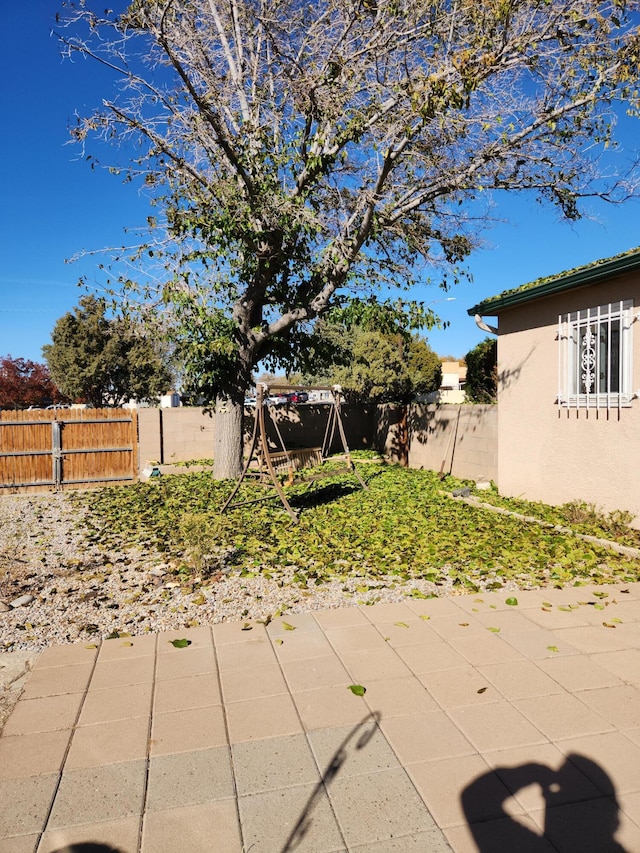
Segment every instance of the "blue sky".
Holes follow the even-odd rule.
[[[56,0],[21,0],[5,4],[0,69],[1,78],[0,107],[5,132],[0,135],[0,156],[4,166],[0,187],[0,354],[40,361],[56,320],[75,305],[83,292],[75,285],[81,275],[98,284],[97,259],[88,257],[71,265],[64,261],[83,250],[95,250],[127,241],[124,229],[144,224],[149,210],[134,187],[103,171],[90,169],[77,147],[68,143],[68,127],[75,113],[88,114],[109,91],[109,73],[86,61],[61,61],[57,41],[49,35],[61,3]],[[455,287],[446,295],[433,284],[416,295],[432,306],[450,324],[447,329],[430,331],[429,342],[440,355],[462,356],[484,337],[466,310],[484,298],[529,281],[621,252],[640,244],[640,200],[613,207],[600,202],[590,203],[590,218],[575,224],[561,223],[553,210],[540,208],[531,197],[502,198],[493,215],[503,221],[485,234],[485,247],[473,254],[468,265],[474,282]],[[621,124],[623,150],[615,155],[622,162],[630,157],[640,138],[639,121],[625,118]],[[455,297],[453,301],[442,301],[445,296]]]

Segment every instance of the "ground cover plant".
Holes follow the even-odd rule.
[[[477,494],[480,501],[524,515],[531,516],[551,524],[568,527],[576,532],[605,539],[640,549],[640,531],[629,526],[634,519],[633,514],[623,510],[607,512],[598,508],[595,504],[577,500],[558,506],[550,506],[541,502],[530,501],[520,498],[509,498],[500,496],[495,488]]]
[[[640,577],[640,561],[604,549],[562,531],[533,524],[452,499],[448,491],[453,482],[441,482],[436,473],[398,467],[361,464],[360,470],[369,487],[363,492],[353,477],[342,475],[289,489],[290,502],[301,514],[297,525],[285,512],[277,499],[251,503],[220,515],[219,510],[234,484],[215,480],[209,471],[162,477],[125,488],[109,488],[74,496],[89,506],[86,537],[108,548],[130,545],[161,550],[182,574],[219,570],[236,571],[250,578],[259,575],[277,580],[282,569],[301,587],[311,587],[337,580],[361,577],[363,593],[383,581],[406,586],[408,594],[425,597],[413,584],[421,580],[471,591],[483,588],[498,589],[512,581],[521,587],[635,581]],[[253,482],[242,485],[239,498],[254,501],[269,492]]]

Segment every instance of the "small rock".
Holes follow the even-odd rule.
[[[467,487],[465,488],[461,488],[453,490],[452,495],[455,497],[468,497],[471,493],[471,489]]]
[[[9,603],[11,608],[16,608],[28,605],[32,603],[35,599],[33,595],[26,594],[15,599]]]
[[[0,612],[6,612],[10,610],[11,608],[9,604],[2,600],[0,600]]]
[[[166,570],[160,567],[155,567],[149,570],[149,574],[150,574],[156,577],[161,577],[165,575],[166,574]]]

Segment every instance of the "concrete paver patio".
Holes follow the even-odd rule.
[[[51,853],[93,843],[93,850],[154,853],[213,853],[364,852],[579,851],[640,851],[640,584],[517,592],[517,605],[507,605],[505,592],[362,606],[276,618],[268,625],[237,622],[96,643],[49,647],[40,657],[0,738],[0,853]],[[363,697],[349,690],[353,683],[367,688]],[[188,647],[175,648],[175,639],[188,639]]]

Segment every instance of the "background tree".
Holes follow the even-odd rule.
[[[467,368],[465,391],[467,400],[477,403],[495,403],[497,399],[497,339],[488,337],[467,353],[465,357]]]
[[[302,384],[340,384],[347,400],[362,402],[408,402],[418,396],[438,389],[442,375],[440,359],[425,340],[416,335],[412,336],[404,332],[378,331],[370,325],[351,325],[335,320],[335,314],[333,318],[318,322],[307,355],[307,362],[318,364],[331,357],[334,361],[319,373],[309,372],[302,376]]]
[[[53,383],[46,365],[21,358],[12,358],[10,354],[0,358],[0,408],[14,408],[43,407],[60,401],[63,397]]]
[[[186,337],[187,366],[216,401],[216,475],[235,476],[240,468],[243,397],[256,363],[296,370],[314,321],[341,300],[366,299],[381,287],[424,283],[426,266],[441,263],[441,283],[447,286],[473,245],[475,223],[484,216],[480,201],[493,191],[531,190],[570,219],[579,216],[578,202],[583,193],[621,200],[634,188],[618,180],[605,180],[597,156],[612,141],[616,101],[638,108],[638,0],[314,0],[134,0],[124,14],[88,10],[85,0],[70,15],[71,35],[61,35],[67,50],[100,60],[119,77],[119,87],[94,114],[78,121],[72,133],[82,143],[96,135],[109,142],[135,141],[134,155],[124,179],[142,180],[159,208],[150,236],[133,254],[117,253],[112,275],[121,277],[117,264],[159,258],[167,269],[158,286],[137,274],[143,298],[155,299],[172,311],[174,335]],[[432,312],[422,306],[426,327]]]
[[[131,398],[153,402],[170,388],[173,379],[167,364],[166,347],[148,337],[141,326],[124,317],[107,317],[107,300],[88,295],[81,298],[79,306],[59,319],[52,332],[52,343],[43,347],[43,353],[55,383],[68,398],[88,403],[95,407],[120,406]]]

